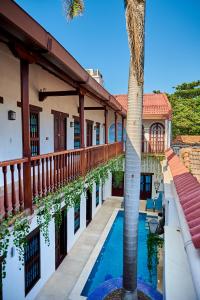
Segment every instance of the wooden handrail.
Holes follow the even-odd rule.
[[[21,158],[19,159],[10,160],[2,161],[0,163],[0,167],[15,165],[23,163],[28,162],[28,158]]]
[[[3,186],[3,192],[0,193],[0,214],[2,214],[6,219],[10,213],[15,214],[18,210],[22,211],[26,208],[32,208],[32,200],[30,196],[28,206],[26,200],[27,198],[25,186],[25,182],[24,173],[22,177],[22,172],[24,168],[28,169],[31,175],[30,186],[31,194],[33,199],[38,196],[41,197],[46,197],[49,193],[56,192],[61,187],[74,180],[75,180],[81,176],[85,176],[86,173],[113,158],[123,152],[123,146],[122,142],[117,142],[110,144],[97,145],[85,148],[68,150],[50,153],[40,155],[29,158],[28,157],[0,162],[1,177]]]

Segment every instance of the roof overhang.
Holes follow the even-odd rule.
[[[99,102],[103,101],[105,105],[118,112],[123,116],[126,116],[126,112],[114,97],[102,86],[94,79],[89,74],[59,42],[51,35],[19,6],[14,2],[10,0],[0,1],[0,40],[6,43],[10,46],[13,44],[18,43],[24,47],[35,58],[35,62],[50,72],[75,88],[79,87],[83,87],[89,95],[95,98]]]

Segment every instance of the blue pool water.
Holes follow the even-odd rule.
[[[111,278],[116,278],[122,276],[123,264],[123,221],[124,213],[121,211],[119,211],[114,222],[112,227],[95,263],[82,292],[81,295],[87,297],[101,284],[105,281]],[[138,240],[138,278],[150,284],[155,288],[157,284],[157,275],[156,266],[152,276],[150,276],[147,266],[147,247],[146,243],[148,230],[146,224],[146,214],[140,213],[139,217]]]

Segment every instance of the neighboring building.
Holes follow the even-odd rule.
[[[166,152],[166,160],[163,165],[164,181],[164,203],[165,209],[164,260],[164,299],[169,300],[173,299],[180,300],[200,300],[200,213],[200,184],[196,179],[183,164],[178,156],[170,149]]]
[[[173,140],[172,145],[172,147],[175,153],[179,155],[179,153],[180,149],[189,147],[192,148],[200,148],[200,136],[196,135],[197,136],[185,135],[179,135]]]
[[[142,139],[142,160],[141,173],[141,199],[145,199],[153,197],[156,193],[156,189],[163,190],[163,182],[162,167],[161,162],[164,158],[164,154],[165,150],[169,148],[171,144],[171,121],[172,111],[170,103],[166,95],[164,94],[144,94],[143,101],[143,116]],[[123,107],[127,110],[128,100],[127,95],[116,95],[115,97]]]
[[[104,84],[103,76],[102,75],[98,69],[97,70],[91,69],[86,69],[86,70],[97,82],[103,86]]]
[[[181,159],[184,164],[193,175],[194,176],[196,177],[199,182],[200,182],[200,148],[182,148],[179,152],[180,159]]]

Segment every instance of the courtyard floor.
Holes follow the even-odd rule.
[[[50,278],[35,299],[36,300],[68,300],[72,290],[76,283],[91,254],[100,238],[111,216],[116,208],[121,208],[122,198],[118,197],[112,197],[107,199],[97,213],[92,221],[89,225],[84,231],[74,245],[66,257],[58,268]],[[158,289],[161,290],[162,288],[162,265],[158,271]],[[145,211],[145,207],[146,201],[140,200],[140,211]]]

